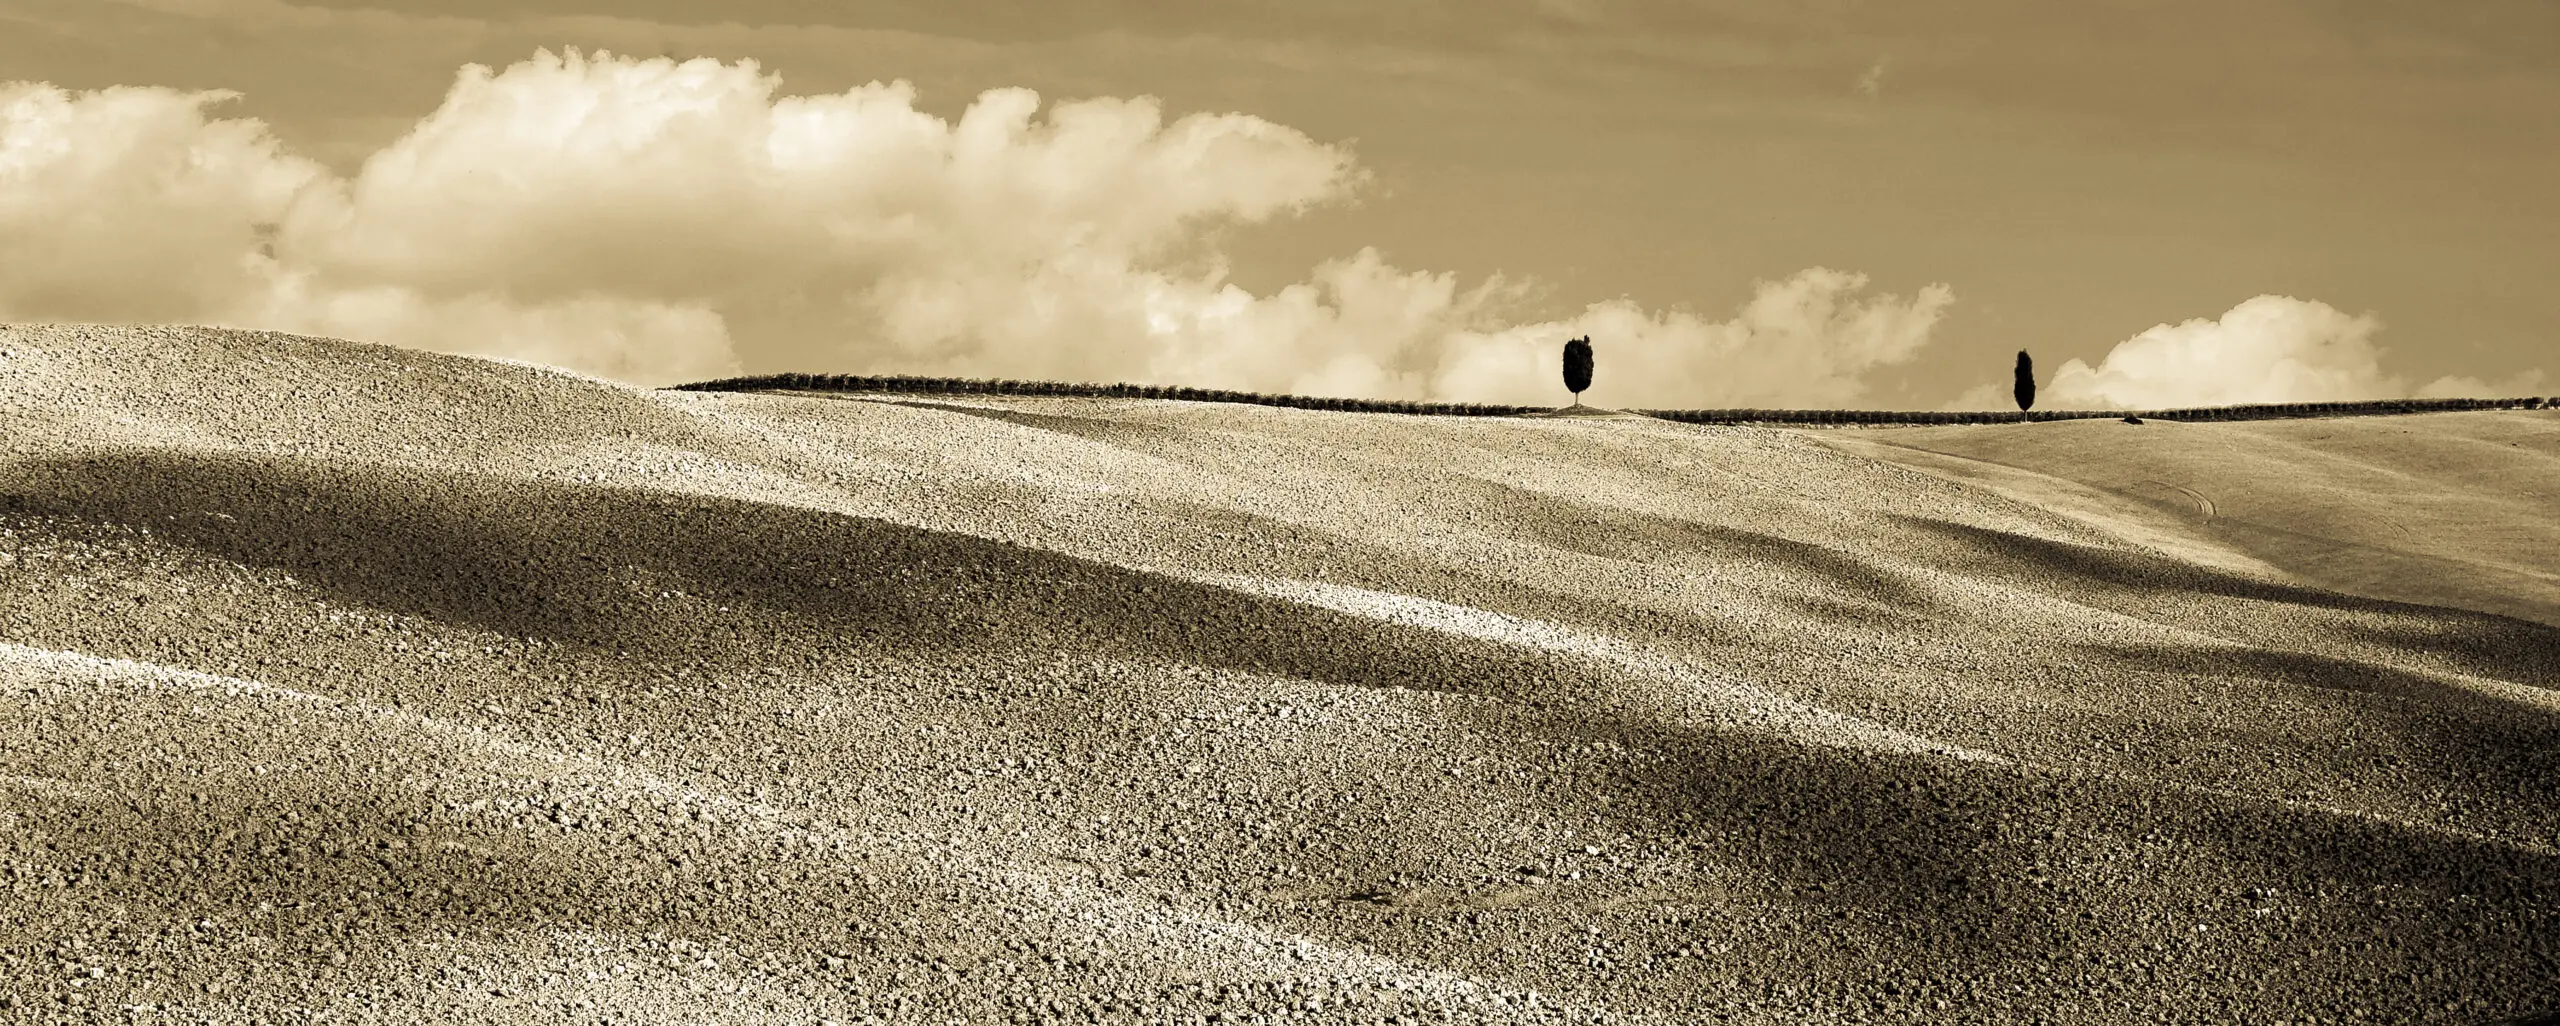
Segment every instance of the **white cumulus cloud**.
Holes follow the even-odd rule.
[[[2263,294],[2239,304],[2218,318],[2157,325],[2117,345],[2096,366],[2074,359],[2052,372],[2039,406],[2144,409],[2264,403],[2343,401],[2421,396],[2514,394],[2534,387],[2541,375],[2533,371],[2497,385],[2472,379],[2443,378],[2418,386],[2383,369],[2384,349],[2375,340],[2383,325],[2373,314],[2348,314],[2322,302]]]
[[[1565,320],[1523,323],[1518,284],[1395,268],[1373,249],[1318,265],[1302,282],[1259,295],[1232,282],[1215,241],[1221,228],[1264,222],[1352,196],[1364,178],[1349,152],[1249,114],[1167,116],[1154,99],[1095,98],[1047,105],[1026,89],[988,90],[954,120],[923,113],[903,81],[797,97],[752,62],[648,60],[566,51],[496,69],[466,65],[438,108],[346,177],[284,151],[259,122],[207,113],[230,95],[137,87],[76,94],[37,84],[0,89],[0,256],[41,270],[0,282],[0,316],[23,319],[184,320],[289,330],[533,360],[650,385],[752,370],[868,371],[1139,381],[1386,397],[1551,403],[1560,394],[1555,351],[1566,336],[1592,335],[1602,367],[1592,398],[1626,406],[1788,405],[1855,401],[1870,370],[1911,360],[1953,300],[1943,284],[1903,297],[1869,293],[1863,275],[1817,268],[1767,283],[1726,319],[1602,301]]]
[[[1591,336],[1600,373],[1611,380],[1610,402],[1641,408],[1817,406],[1855,404],[1867,394],[1866,372],[1914,359],[1955,297],[1943,283],[1927,286],[1908,299],[1892,294],[1866,294],[1867,276],[1815,267],[1781,280],[1758,282],[1753,297],[1730,318],[1717,321],[1682,311],[1650,313],[1627,301],[1605,301],[1564,322],[1527,325],[1450,339],[1436,385],[1443,393],[1506,396],[1502,401],[1536,402],[1553,395],[1557,338]]]
[[[0,269],[0,312],[26,311],[63,320],[168,319],[193,315],[256,287],[250,258],[304,188],[325,176],[318,165],[283,153],[258,122],[209,118],[208,109],[236,97],[229,93],[127,87],[75,94],[41,84],[0,84]]]

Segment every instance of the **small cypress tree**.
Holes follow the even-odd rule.
[[[1569,391],[1574,394],[1573,406],[1579,406],[1579,393],[1590,387],[1594,366],[1594,356],[1589,340],[1586,336],[1567,341],[1563,351],[1563,371],[1564,381]]]
[[[2022,350],[2017,355],[2014,376],[2013,394],[2017,404],[2022,413],[2032,409],[2035,400],[2036,388],[2031,358],[2027,352]]]

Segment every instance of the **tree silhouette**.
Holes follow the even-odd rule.
[[[2013,393],[2018,406],[2022,413],[2031,409],[2035,400],[2036,388],[2031,358],[2026,351],[2020,351],[2017,356],[2014,378]]]
[[[1563,355],[1563,369],[1564,381],[1569,391],[1574,394],[1574,406],[1579,406],[1579,393],[1590,387],[1594,366],[1594,356],[1589,340],[1587,336],[1570,340],[1565,344]]]

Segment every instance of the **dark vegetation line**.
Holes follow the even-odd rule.
[[[2156,419],[2168,421],[2231,421],[2488,410],[2560,408],[2560,398],[2522,397],[2506,399],[2407,399],[2243,405],[2152,410],[1910,411],[1827,410],[1652,410],[1632,411],[1667,420],[1704,424],[1775,423],[1823,425],[1913,425],[2003,423],[2092,419]]]
[[[799,391],[1162,399],[1250,404],[1330,411],[1464,416],[1507,416],[1546,411],[1553,407],[1313,397],[1169,386],[893,376],[828,375],[790,373],[732,378],[670,386],[672,390],[727,392]],[[2132,418],[2180,421],[2224,421],[2482,410],[2560,408],[2560,397],[2526,397],[2506,399],[2415,399],[2247,405],[2158,410],[1904,411],[1766,409],[1634,410],[1630,412],[1676,422],[1704,424],[1901,425],[1958,424]]]

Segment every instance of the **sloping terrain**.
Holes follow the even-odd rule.
[[[325,340],[180,328],[1,327],[0,342],[0,1013],[37,1021],[894,1022],[1953,1022],[2466,1022],[2560,1004],[2560,633],[2531,617],[2550,573],[2551,412],[2411,416],[2327,449],[2425,481],[2443,532],[2390,550],[2412,567],[2452,556],[2503,568],[2442,595],[2349,586],[2319,542],[2391,504],[2340,507],[2357,476],[2282,457],[2213,483],[2211,438],[2257,440],[2303,424],[1982,427],[1832,435],[1615,418],[1431,418],[1136,400],[797,396],[642,391],[535,369]],[[2065,469],[2191,460],[2151,476],[2296,535],[2215,535]],[[1932,448],[1925,471],[1842,448],[1892,439]]]
[[[2371,597],[2484,610],[2560,626],[2560,412],[2545,410],[2203,425],[2154,420],[2057,422],[2014,431],[1923,429],[1829,435],[1851,451],[1910,465],[2087,519],[2205,559],[2236,556],[2320,587]]]

